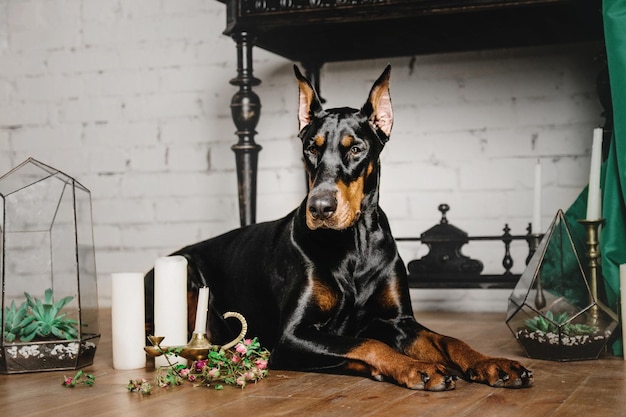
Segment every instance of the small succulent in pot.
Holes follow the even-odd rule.
[[[14,342],[22,333],[26,320],[28,310],[28,306],[26,303],[22,303],[19,307],[16,306],[14,301],[12,301],[10,306],[4,308],[4,339],[8,342]]]
[[[74,297],[68,296],[54,303],[52,288],[45,291],[43,301],[26,293],[27,304],[30,309],[30,314],[23,320],[20,338],[22,342],[28,342],[36,338],[44,339],[55,338],[67,340],[78,339],[77,321],[71,319],[65,318],[66,313],[60,313],[63,307],[70,302]]]
[[[556,315],[554,315],[552,311],[546,311],[545,316],[539,315],[525,321],[524,323],[529,330],[534,331],[539,331],[545,333],[558,333],[559,331],[563,334],[570,336],[583,335],[590,335],[596,333],[599,329],[595,326],[584,324],[579,324],[569,323],[568,321],[572,317],[566,312],[562,312]]]

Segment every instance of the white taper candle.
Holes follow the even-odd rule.
[[[542,218],[542,173],[540,160],[538,160],[535,167],[534,178],[534,194],[533,205],[532,228],[532,232],[536,234],[542,233],[541,216]]]
[[[587,207],[586,220],[597,220],[601,218],[601,205],[600,182],[602,151],[602,128],[596,128],[593,132],[593,138],[591,158],[589,179]]]
[[[209,287],[202,287],[199,291],[197,308],[196,313],[195,326],[194,333],[201,334],[206,333],[206,327],[208,310],[209,292]]]

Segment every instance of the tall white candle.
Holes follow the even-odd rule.
[[[111,278],[111,298],[112,347],[113,369],[136,369],[146,367],[146,354],[144,350],[145,343],[144,277],[143,273],[112,273]]]
[[[182,256],[169,256],[156,259],[154,270],[154,318],[155,336],[164,336],[163,346],[178,346],[187,344],[187,260]],[[166,366],[167,362],[163,356],[155,358],[155,366]],[[184,363],[184,358],[173,358],[169,361]]]
[[[626,264],[621,264],[619,267],[619,274],[620,292],[621,296],[620,296],[622,316],[622,349],[626,349],[626,287]],[[626,350],[624,354],[624,359],[626,359]]]
[[[596,220],[601,218],[600,180],[602,149],[602,128],[596,128],[593,132],[593,138],[590,169],[588,192],[586,220]]]
[[[209,287],[202,287],[199,291],[197,309],[196,313],[195,328],[194,333],[201,334],[206,333],[206,327],[208,310],[209,292]]]
[[[540,160],[538,160],[535,167],[534,178],[534,194],[533,205],[532,228],[532,232],[536,234],[542,233],[541,219],[542,215],[542,173]]]

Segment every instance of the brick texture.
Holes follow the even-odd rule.
[[[221,34],[226,22],[224,5],[212,0],[8,0],[0,2],[0,171],[4,173],[30,156],[72,175],[91,190],[101,303],[109,303],[109,277],[112,272],[149,270],[156,257],[239,225],[234,157],[230,148],[236,139],[228,105],[236,89],[227,82],[235,76],[235,50],[233,41]],[[603,122],[594,84],[601,45],[587,44],[567,46],[394,58],[391,89],[395,110],[394,134],[383,154],[381,201],[396,236],[416,236],[439,221],[438,203],[451,204],[450,221],[473,235],[499,234],[507,222],[516,234],[522,234],[531,217],[534,165],[539,158],[543,166],[543,220],[546,226],[558,208],[567,208],[587,182],[592,129]],[[256,141],[264,147],[259,156],[258,221],[280,218],[296,206],[306,193],[296,129],[297,88],[289,61],[262,50],[254,50],[255,74],[263,83],[254,89],[263,103]],[[327,106],[360,106],[387,60],[327,64],[322,71],[322,96],[328,100]],[[458,308],[458,301],[471,301],[472,309],[501,310],[505,304],[502,294],[455,293],[449,297],[452,308]],[[482,258],[491,273],[500,268],[501,256],[496,249],[468,249]],[[406,261],[425,254],[425,247],[403,243],[400,247]],[[439,307],[446,306],[441,294],[429,298]],[[415,308],[432,305],[418,297]],[[515,266],[521,272],[523,253]]]

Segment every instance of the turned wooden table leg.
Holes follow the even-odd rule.
[[[232,35],[237,47],[237,77],[231,80],[230,84],[238,86],[239,90],[234,95],[231,101],[231,115],[237,129],[236,134],[239,138],[238,142],[231,148],[235,152],[238,188],[240,219],[241,226],[252,224],[256,222],[256,193],[258,152],[263,148],[254,141],[255,129],[260,118],[261,104],[258,96],[251,88],[258,85],[262,82],[253,76],[252,51],[253,43],[251,35],[245,32]]]

